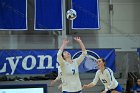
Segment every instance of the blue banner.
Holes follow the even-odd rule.
[[[100,28],[99,23],[99,9],[98,2],[100,1],[96,0],[72,0],[72,7],[75,11],[76,9],[77,14],[77,18],[72,22],[72,29],[98,29]]]
[[[61,0],[35,0],[35,30],[62,30],[63,25],[62,20],[62,4]]]
[[[44,74],[49,73],[53,71],[57,71],[57,68],[58,64],[56,60],[58,50],[0,50],[0,74],[5,74],[7,75],[12,74],[10,75],[17,74]],[[79,67],[79,71],[82,72],[88,72],[93,71],[98,69],[96,62],[98,58],[104,58],[106,61],[106,66],[110,68],[114,71],[115,71],[115,50],[113,49],[89,49],[88,52],[88,54],[84,60]],[[66,50],[71,53],[73,59],[79,56],[80,53],[81,55],[81,50],[75,49],[71,50]]]
[[[0,0],[0,30],[26,30],[27,28],[27,0]]]
[[[116,71],[115,64],[115,49],[91,49],[87,51],[88,54],[84,60],[79,67],[80,70],[79,70],[81,73],[86,72],[96,72],[98,69],[98,67],[96,63],[98,58],[104,58],[106,62],[106,67],[108,67],[114,71],[115,72]]]

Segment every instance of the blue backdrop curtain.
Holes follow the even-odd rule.
[[[87,54],[91,56],[92,60],[83,61],[79,67],[81,69],[79,70],[81,73],[86,72],[96,72],[98,69],[97,63],[96,63],[98,58],[102,58],[105,59],[106,65],[106,67],[108,67],[114,71],[115,72],[116,71],[115,62],[115,49],[88,49],[90,50],[86,53],[89,53]]]
[[[0,30],[26,30],[27,28],[27,0],[0,0]]]
[[[62,4],[61,0],[35,0],[35,30],[62,30],[63,25],[62,22]]]
[[[75,11],[76,9],[77,14],[77,18],[72,22],[72,29],[98,29],[100,28],[99,23],[99,9],[98,2],[100,1],[96,0],[72,0],[72,7]]]

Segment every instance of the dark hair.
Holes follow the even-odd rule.
[[[137,79],[137,81],[140,80],[139,76]]]
[[[62,54],[62,58],[65,59],[63,54],[64,52],[63,50]]]
[[[105,63],[106,62],[104,58],[98,58],[100,59]]]
[[[104,58],[98,58],[101,59],[104,63],[105,68],[106,66],[106,62]]]

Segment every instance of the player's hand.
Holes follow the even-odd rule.
[[[50,86],[54,86],[55,82],[55,80],[52,80]]]
[[[64,40],[63,38],[63,44],[66,45],[69,43],[69,40],[65,38]]]
[[[89,88],[89,85],[83,85],[82,89],[84,89]]]
[[[80,37],[74,37],[74,40],[78,42],[82,42],[81,41]]]

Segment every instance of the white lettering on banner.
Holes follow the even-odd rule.
[[[29,70],[33,69],[36,65],[36,60],[34,56],[30,55],[28,56],[27,56],[23,59],[22,64],[23,69],[28,70]],[[30,68],[29,66],[28,68],[27,65],[28,59],[32,59],[31,64]]]
[[[50,68],[55,68],[53,67],[52,66],[52,57],[48,55],[47,54],[48,60],[48,66],[46,67],[47,69]]]
[[[38,57],[40,58],[39,65],[37,68],[38,69],[45,69],[44,63],[46,58],[48,58],[48,66],[45,68],[50,68],[48,69],[53,68],[51,69],[55,68],[52,66],[52,57],[49,55],[43,56],[45,55],[39,55]]]
[[[16,62],[14,62],[14,58],[16,57],[7,57],[6,60],[8,60],[12,71],[11,74],[13,74],[15,72],[17,65],[19,61],[20,58],[21,60],[22,56],[17,56],[16,58]]]
[[[54,68],[52,64],[52,56],[48,55],[38,55],[36,59],[36,57],[32,55],[29,55],[24,58],[21,56],[12,57],[8,57],[5,59],[9,62],[8,63],[4,63],[3,67],[1,68],[0,69],[0,73],[8,72],[5,74],[9,75],[7,74],[12,74],[10,75],[14,74],[15,70],[16,72],[17,64],[18,66],[19,62],[22,62],[22,68],[25,70],[31,70],[35,68],[36,67],[38,67],[35,69],[53,69]],[[9,64],[12,71],[10,72],[5,71],[10,68],[7,68],[7,64],[8,66]],[[27,61],[28,63],[30,58],[31,60],[31,65],[29,66],[27,66]],[[37,58],[39,58],[39,64],[40,65],[36,66],[37,64],[36,65],[37,61]],[[45,59],[49,60],[45,63],[47,63],[47,66],[44,65]]]
[[[2,69],[0,69],[0,72],[3,72],[1,73],[6,72],[6,63],[4,63],[4,67],[3,65]]]

